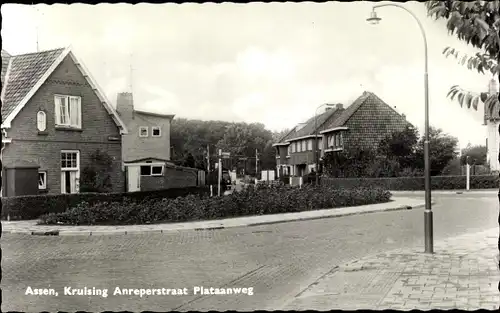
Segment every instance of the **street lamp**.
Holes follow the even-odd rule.
[[[428,52],[426,35],[423,27],[421,23],[414,13],[413,13],[405,7],[398,4],[381,4],[373,6],[371,14],[367,21],[372,24],[378,24],[381,19],[377,15],[375,9],[387,6],[397,7],[406,11],[415,19],[420,29],[424,42],[424,55],[425,59],[424,68],[424,79],[425,101],[425,124],[424,147],[424,160],[425,168],[424,172],[425,176],[425,205],[424,218],[425,240],[425,253],[433,253],[433,214],[431,204],[431,188],[430,165],[429,142],[429,99],[428,76]]]
[[[315,115],[315,136],[314,143],[315,141],[314,153],[314,157],[316,165],[316,186],[318,186],[319,182],[319,162],[318,143],[318,138],[317,119],[317,112],[320,107],[325,106],[331,107],[335,105],[333,104],[331,104],[325,103],[320,105],[316,108]]]

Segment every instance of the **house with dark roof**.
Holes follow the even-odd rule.
[[[333,153],[353,148],[367,149],[376,148],[381,140],[393,132],[404,130],[409,123],[404,115],[400,114],[392,107],[387,104],[373,93],[366,91],[345,109],[342,104],[331,105],[322,113],[296,126],[278,142],[274,144],[276,148],[277,170],[279,176],[302,176],[318,169],[316,159],[320,161],[326,153]],[[317,150],[313,150],[316,145],[317,141]],[[317,152],[317,158],[314,153]]]
[[[122,136],[122,156],[124,168],[126,175],[126,190],[130,192],[137,191],[146,191],[173,188],[179,188],[196,186],[205,182],[204,175],[197,169],[176,166],[171,161],[170,137],[171,123],[175,114],[161,114],[140,110],[134,106],[133,93],[123,92],[117,95],[117,112],[127,127],[129,133]]]
[[[123,191],[125,186],[122,168],[121,136],[127,133],[127,128],[98,85],[84,65],[68,47],[46,51],[17,55],[11,55],[2,49],[2,88],[1,92],[2,138],[2,196],[14,196],[41,193],[57,194],[62,193],[77,193],[80,189],[80,177],[83,169],[91,164],[92,155],[98,150],[105,152],[112,158],[111,182],[113,191]]]

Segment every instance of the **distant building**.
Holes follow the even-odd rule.
[[[329,153],[335,153],[348,148],[376,148],[381,140],[391,133],[404,130],[409,123],[404,115],[400,114],[374,94],[366,91],[345,109],[342,104],[336,104],[334,108],[325,111],[317,116],[317,121],[314,116],[304,123],[300,123],[278,142],[274,144],[277,150],[276,154],[278,175],[302,176],[316,170],[317,166],[314,154],[314,140],[317,132],[319,159]]]

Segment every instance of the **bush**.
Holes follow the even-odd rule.
[[[175,188],[162,190],[133,192],[125,193],[89,193],[46,195],[23,196],[2,198],[2,212],[1,216],[3,220],[9,216],[11,220],[22,220],[39,218],[43,214],[64,212],[71,208],[77,207],[81,204],[83,207],[99,203],[108,202],[119,203],[124,201],[137,202],[147,201],[156,199],[171,198],[186,196],[190,194],[201,195],[208,195],[210,190],[206,187],[189,187],[187,188]]]
[[[244,216],[282,213],[304,211],[388,202],[391,196],[390,192],[379,188],[338,189],[321,186],[317,187],[307,186],[300,188],[287,186],[265,185],[258,185],[253,188],[247,188],[224,197],[198,197],[194,195],[172,199],[167,199],[138,202],[128,201],[114,202],[82,203],[63,213],[51,213],[41,217],[41,224],[93,225],[117,225],[190,221],[197,220],[206,220]]]
[[[388,190],[424,190],[424,177],[420,176],[421,177],[405,177],[383,178],[324,178],[322,184],[336,188],[352,188],[365,187],[363,188],[378,187]],[[431,176],[431,190],[449,190],[466,189],[466,176]],[[495,175],[479,175],[477,176],[471,176],[470,183],[470,189],[480,189],[499,188],[499,177]]]

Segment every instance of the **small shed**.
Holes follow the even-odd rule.
[[[7,197],[29,195],[35,195],[39,194],[39,169],[40,167],[37,163],[23,160],[17,160],[15,162],[3,165],[2,172],[2,196]]]

